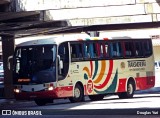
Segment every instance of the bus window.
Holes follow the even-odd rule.
[[[98,56],[99,44],[97,43],[92,43],[91,46],[92,46],[91,50],[92,48],[91,52],[92,54],[91,58],[98,58],[99,54]]]
[[[112,43],[113,47],[113,52],[112,50],[113,55],[112,53],[113,57],[117,57],[118,52],[117,49],[117,45],[116,44],[118,43]]]
[[[89,50],[90,58],[94,58],[95,56],[93,43],[90,43],[89,46]]]
[[[102,43],[97,43],[96,46],[97,54],[98,58],[105,58],[106,53],[105,50],[105,45]]]
[[[120,42],[112,42],[111,45],[111,53],[113,57],[122,57],[122,47]]]
[[[134,50],[133,43],[131,42],[124,42],[125,48],[125,57],[134,57]]]
[[[49,69],[51,66],[53,62],[53,50],[54,52],[53,48],[54,50],[53,46],[48,46],[44,48],[43,46],[43,68],[45,69]]]
[[[96,43],[96,45],[97,57],[100,58],[102,57],[101,52],[101,44],[100,43]],[[103,49],[103,48],[102,47],[102,49]]]
[[[145,56],[150,56],[152,52],[151,43],[148,42],[150,41],[144,41],[143,44],[144,48],[144,52]]]
[[[90,58],[89,45],[90,44],[84,43],[83,46],[84,58],[85,59],[86,59]]]
[[[107,47],[109,47],[108,43],[102,44],[103,46],[103,53],[104,51],[103,56],[106,58],[110,57],[109,56],[109,48]]]
[[[122,46],[120,42],[117,42],[116,46],[117,48],[117,55],[118,57],[122,57]]]
[[[77,43],[78,44],[74,43],[76,44],[71,44],[70,48],[71,56],[71,61],[78,61],[83,59],[82,56],[83,58],[82,51],[82,45]]]
[[[135,53],[137,57],[142,57],[143,56],[142,43],[143,42],[138,41],[140,42],[135,42]]]

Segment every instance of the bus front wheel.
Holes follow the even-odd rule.
[[[127,85],[127,90],[128,91],[124,92],[118,94],[119,98],[123,99],[124,98],[133,98],[134,93],[135,89],[134,82],[133,81],[129,81]]]
[[[73,97],[71,97],[69,98],[70,102],[75,103],[76,102],[80,102],[84,101],[84,94],[82,86],[80,84],[76,84],[75,88],[74,89],[74,93]]]

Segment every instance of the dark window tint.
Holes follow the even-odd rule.
[[[143,48],[142,41],[137,41],[139,42],[135,42],[135,53],[137,57],[142,57],[143,55],[143,50],[142,46]]]
[[[78,44],[74,43],[76,44],[71,44],[70,48],[71,56],[71,60],[74,61],[82,60],[83,59],[82,48],[82,44]]]
[[[120,42],[112,42],[111,44],[110,42],[110,46],[111,56],[114,57],[122,57],[122,47]]]
[[[132,42],[124,42],[124,46],[125,50],[124,48],[125,52],[124,55],[125,53],[125,57],[134,57],[134,53],[135,55],[134,50],[134,46]]]
[[[150,42],[149,41],[145,41],[143,42],[144,50],[144,55],[146,56],[150,56],[152,53],[152,47]]]

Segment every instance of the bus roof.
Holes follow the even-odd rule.
[[[50,38],[46,39],[40,39],[29,41],[24,42],[17,45],[17,47],[25,46],[29,46],[34,45],[32,46],[36,45],[47,44],[56,44],[55,40],[54,39],[56,38]]]
[[[108,40],[108,38],[96,37],[89,37],[83,38],[85,37],[79,38],[73,37],[68,35],[68,36],[51,37],[47,38],[49,37],[44,37],[42,38],[40,37],[35,40],[28,41],[18,44],[17,47],[26,46],[36,45],[49,44],[59,44],[63,42],[70,41],[78,41],[93,40]],[[124,38],[124,40],[131,39],[133,38]],[[116,38],[117,39],[110,39],[113,40],[120,40]],[[141,39],[143,38],[138,38]],[[137,37],[136,39],[138,39]],[[145,37],[144,39],[146,39]]]

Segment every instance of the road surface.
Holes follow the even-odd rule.
[[[0,107],[1,111],[4,110],[11,110],[11,115],[17,116],[18,115],[36,115],[37,112],[37,115],[61,115],[61,117],[68,115],[76,116],[80,117],[82,115],[87,115],[87,118],[90,118],[91,116],[98,115],[109,115],[114,116],[114,115],[118,116],[121,115],[125,117],[125,115],[130,115],[138,117],[139,116],[153,116],[156,118],[160,117],[160,94],[137,94],[131,99],[119,99],[117,95],[110,96],[106,96],[103,100],[99,101],[90,101],[87,96],[85,102],[75,103],[70,103],[68,99],[63,100],[55,100],[53,104],[48,104],[45,106],[38,106],[33,102],[32,101],[14,102],[14,101],[7,104],[1,104]],[[34,112],[33,114],[31,113]]]

